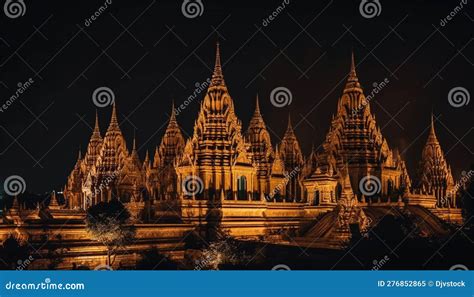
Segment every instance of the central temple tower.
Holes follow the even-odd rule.
[[[201,104],[200,111],[194,126],[193,136],[187,140],[182,157],[177,160],[176,169],[179,183],[183,186],[178,188],[179,193],[187,198],[213,200],[217,199],[240,200],[251,200],[257,188],[256,178],[257,170],[247,153],[249,146],[244,139],[241,132],[242,125],[235,113],[234,104],[224,80],[220,57],[219,43],[217,45],[214,71],[206,94]]]

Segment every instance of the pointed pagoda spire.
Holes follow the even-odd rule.
[[[259,103],[259,97],[257,93],[256,97],[256,101],[255,110],[254,114],[257,115],[261,115]]]
[[[355,62],[354,52],[352,49],[351,58],[351,64],[349,73],[345,88],[344,87],[344,92],[357,91],[362,92],[361,86],[360,84],[357,76]]]
[[[275,152],[276,156],[274,157],[279,158],[280,158],[280,151],[279,146],[277,143],[275,147]]]
[[[175,122],[176,120],[176,114],[175,109],[174,98],[172,101],[172,110],[170,118],[170,121],[174,120]]]
[[[130,154],[130,156],[135,163],[135,164],[139,166],[140,162],[140,161],[136,147],[136,140],[135,133],[134,131],[133,145],[132,150]]]
[[[135,151],[136,153],[136,139],[135,132],[134,130],[134,134],[133,143],[132,152],[134,152]]]
[[[176,114],[173,101],[172,109],[168,125],[164,135],[160,143],[155,152],[153,167],[165,167],[171,165],[174,161],[177,156],[181,154],[182,150],[184,149],[184,145],[185,141],[178,123],[176,119]]]
[[[96,109],[95,122],[93,133],[93,136],[97,136],[97,134],[100,138],[100,130],[99,123],[98,112]]]
[[[111,119],[108,129],[108,131],[111,130],[115,129],[119,129],[119,124],[118,124],[116,108],[116,104],[114,101],[113,106],[113,107]]]
[[[289,133],[294,134],[294,132],[291,119],[291,115],[289,112],[288,117],[288,121],[286,133],[287,134]]]
[[[428,138],[427,143],[439,143],[439,142],[436,135],[435,131],[434,118],[433,111],[431,114],[431,125],[429,134]]]
[[[147,164],[150,162],[149,153],[149,152],[147,149],[146,152],[144,163]]]
[[[176,127],[179,127],[176,117],[176,113],[175,109],[174,100],[172,102],[172,107],[171,114],[169,119],[168,128],[169,129]]]
[[[158,145],[155,149],[153,160],[153,168],[158,168],[160,165],[160,158]]]
[[[351,78],[351,80],[358,80],[356,72],[355,63],[354,52],[352,49],[351,56],[351,64],[349,78]]]
[[[81,160],[82,158],[82,152],[81,147],[79,147],[78,154],[78,160]]]
[[[211,82],[210,86],[225,86],[224,78],[223,76],[221,63],[220,50],[219,42],[217,42],[216,45],[216,53],[214,71],[212,75]]]

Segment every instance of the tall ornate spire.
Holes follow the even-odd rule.
[[[99,136],[100,138],[100,129],[99,124],[98,113],[96,109],[95,123],[93,132],[93,136]]]
[[[288,133],[288,135],[294,135],[294,130],[292,124],[291,118],[291,114],[289,112],[288,117],[288,121],[287,128],[285,133],[285,137]]]
[[[242,123],[235,114],[234,103],[225,84],[221,65],[219,44],[217,45],[215,66],[210,85],[207,90],[201,104],[199,114],[194,126],[193,136],[189,138],[184,148],[183,153],[176,163],[175,169],[179,176],[184,177],[188,175],[197,173],[204,183],[204,193],[210,192],[209,196],[213,196],[212,192],[218,180],[221,188],[236,193],[236,181],[224,176],[227,172],[234,172],[234,166],[238,166],[240,175],[248,181],[252,180],[256,174],[256,166],[252,163],[249,152],[249,146],[242,134]],[[239,191],[240,199],[248,199],[246,191]],[[246,187],[249,192],[256,189],[249,189],[252,185],[247,183]],[[212,169],[213,177],[204,173]],[[241,186],[245,182],[241,180]]]
[[[220,51],[219,42],[217,42],[216,45],[216,53],[214,71],[212,75],[211,82],[210,86],[225,86],[224,78],[223,76],[221,62]]]
[[[117,117],[116,108],[116,104],[114,101],[113,106],[111,120],[109,125],[108,130],[115,130],[119,129],[119,127]]]
[[[247,142],[250,143],[250,149],[252,161],[256,164],[258,169],[257,173],[259,178],[264,178],[269,176],[272,164],[271,160],[271,156],[273,152],[272,146],[269,134],[262,116],[260,112],[259,102],[258,95],[256,96],[255,111],[251,120],[247,131],[245,135]]]
[[[419,186],[432,192],[436,198],[439,206],[446,207],[447,199],[443,199],[450,194],[454,187],[454,183],[449,165],[448,165],[440,144],[436,136],[434,124],[434,117],[432,113],[431,118],[431,125],[429,135],[427,141],[423,150],[419,170],[420,182]]]
[[[135,151],[136,153],[136,137],[134,134],[133,143],[132,152]]]
[[[122,167],[125,164],[123,163],[129,155],[126,143],[121,131],[117,120],[116,103],[114,103],[112,113],[111,120],[105,136],[102,143],[97,159],[97,166],[99,171],[99,175],[108,175],[114,173]]]
[[[149,151],[147,149],[146,152],[145,158],[143,163],[143,167],[149,167],[150,165]]]
[[[133,162],[137,165],[139,165],[140,162],[138,154],[136,147],[136,139],[135,134],[133,140],[133,145],[132,150],[130,156]]]
[[[301,149],[292,125],[291,119],[291,115],[289,113],[288,120],[288,125],[284,136],[281,143],[280,148],[283,161],[284,159],[286,169],[291,171],[295,169],[294,168],[303,164],[303,157]]]
[[[94,166],[102,144],[103,140],[100,131],[98,113],[96,109],[95,123],[94,128],[94,129],[88,144],[86,153],[85,154],[84,159],[85,169],[83,173],[86,175],[91,168],[93,166]]]
[[[300,183],[299,185],[300,171],[304,165],[304,160],[302,152],[291,122],[291,117],[289,114],[288,121],[288,126],[284,136],[281,142],[280,149],[280,156],[283,161],[286,172],[291,172],[296,173],[294,177],[288,183],[286,187],[286,199],[294,200],[301,196],[302,190]]]
[[[261,115],[259,103],[259,97],[257,93],[256,98],[256,102],[254,115]]]
[[[348,77],[345,88],[344,89],[344,93],[354,91],[360,92],[362,93],[361,85],[360,84],[357,76],[355,62],[354,53],[352,50],[351,58],[351,62],[350,71],[348,75]]]
[[[178,123],[176,117],[174,103],[173,101],[171,113],[167,128],[159,146],[155,154],[155,159],[154,163],[159,167],[163,168],[172,164],[177,156],[181,153],[184,147],[184,143],[185,141]]]
[[[167,130],[174,129],[180,129],[179,126],[178,121],[177,123],[175,108],[174,103],[174,99],[172,102],[172,108],[171,113],[168,124]]]
[[[435,131],[434,122],[434,116],[432,111],[431,116],[431,123],[430,132],[428,138],[427,143],[439,144],[439,142],[436,135]]]

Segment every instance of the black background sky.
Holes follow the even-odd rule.
[[[474,3],[470,3],[442,28],[440,23],[460,1],[381,1],[382,11],[378,17],[366,20],[359,12],[360,1],[291,1],[282,13],[265,28],[261,23],[283,2],[279,1],[203,1],[204,9],[202,16],[192,19],[184,17],[181,11],[181,1],[113,1],[109,8],[87,28],[83,23],[105,2],[99,1],[27,1],[25,15],[15,19],[7,18],[0,10],[0,100],[2,104],[15,93],[17,84],[33,78],[34,84],[5,111],[0,113],[0,180],[12,175],[20,175],[25,179],[28,191],[46,191],[62,187],[75,162],[79,146],[85,149],[91,133],[96,107],[90,98],[97,87],[108,86],[114,91],[122,128],[131,148],[134,126],[142,160],[146,149],[153,151],[160,140],[170,112],[172,98],[178,105],[194,92],[196,82],[204,82],[209,76],[214,63],[215,41],[220,39],[225,79],[235,103],[237,114],[246,129],[254,108],[255,94],[260,94],[261,109],[276,144],[284,132],[288,115],[290,111],[304,152],[308,154],[313,142],[316,147],[323,141],[349,68],[351,47],[355,51],[358,75],[366,92],[370,92],[373,83],[388,79],[389,83],[370,105],[390,145],[403,151],[413,178],[425,142],[432,107],[437,118],[437,134],[456,177],[472,163],[474,146],[472,123],[474,102],[458,109],[448,105],[447,94],[451,88],[461,86],[473,93],[473,51]],[[287,87],[293,94],[292,104],[283,108],[274,107],[269,100],[270,91],[279,86]],[[187,135],[191,134],[199,106],[198,99],[179,115],[178,120]],[[98,108],[102,133],[107,129],[111,108]]]

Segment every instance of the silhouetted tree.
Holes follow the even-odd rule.
[[[103,244],[107,250],[107,261],[106,265],[111,266],[115,260],[117,250],[126,245],[135,237],[135,231],[133,226],[129,225],[130,214],[123,204],[117,200],[113,200],[109,202],[101,202],[91,207],[87,210],[86,221],[86,229],[91,238]]]

